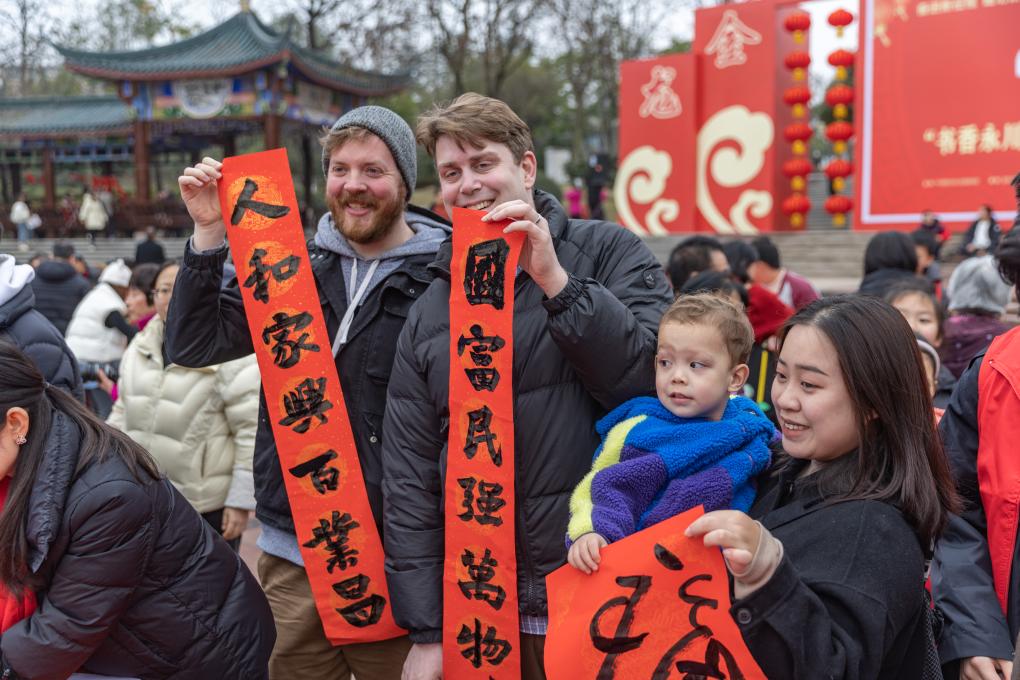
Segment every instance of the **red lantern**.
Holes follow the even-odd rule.
[[[827,92],[825,97],[826,103],[833,107],[835,117],[839,120],[846,119],[848,115],[848,104],[852,103],[854,98],[854,90],[849,85],[839,84],[830,88]]]
[[[806,146],[805,142],[812,136],[813,132],[811,127],[805,123],[794,123],[787,126],[784,131],[785,139],[793,144],[793,152],[797,155],[803,155],[806,151]]]
[[[810,55],[804,51],[795,51],[788,54],[784,59],[784,64],[786,68],[792,70],[794,80],[799,81],[804,81],[806,74],[806,68],[810,65],[811,61]]]
[[[845,27],[851,23],[854,18],[852,14],[844,9],[841,8],[836,10],[829,15],[827,22],[835,28],[838,37],[842,37]]]
[[[804,34],[810,27],[811,23],[811,19],[808,13],[801,11],[796,11],[786,16],[784,22],[784,26],[787,31],[792,32],[795,40],[798,44],[804,43]]]
[[[782,171],[785,176],[791,179],[791,188],[796,192],[803,191],[806,185],[805,181],[805,177],[813,168],[812,164],[804,158],[799,157],[785,161],[782,167]]]
[[[796,193],[782,201],[782,209],[785,214],[790,216],[791,225],[798,228],[804,224],[804,216],[811,208],[811,202],[804,194]]]
[[[845,186],[845,177],[849,176],[853,171],[853,167],[851,162],[844,159],[834,159],[825,167],[825,173],[830,180],[832,180],[833,188],[836,192],[842,192]]]
[[[833,142],[835,152],[840,155],[846,152],[846,142],[854,133],[853,125],[845,121],[836,121],[826,126],[826,137]]]
[[[786,104],[793,107],[793,113],[794,117],[799,118],[805,117],[806,109],[805,105],[810,99],[811,94],[807,87],[799,86],[797,87],[791,87],[786,89],[783,97]]]
[[[855,59],[855,54],[845,50],[839,49],[830,54],[827,61],[836,68],[836,80],[844,81],[848,79],[848,69],[853,66]]]
[[[846,215],[853,207],[853,201],[848,197],[844,195],[834,195],[825,200],[824,209],[833,216],[833,223],[837,226],[842,226],[846,224]]]

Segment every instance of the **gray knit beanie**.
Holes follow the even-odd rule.
[[[378,106],[371,105],[356,108],[342,115],[331,128],[331,133],[350,127],[360,127],[368,130],[377,136],[386,144],[393,156],[407,188],[408,202],[416,186],[416,144],[413,132],[405,121],[391,110]],[[323,173],[328,176],[329,159],[324,147],[322,153]]]
[[[993,255],[985,255],[966,259],[953,271],[946,289],[950,309],[978,309],[997,314],[1003,314],[1009,302],[1011,286],[1002,279]]]

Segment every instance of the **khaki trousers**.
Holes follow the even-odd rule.
[[[378,642],[332,646],[326,637],[312,595],[306,571],[286,560],[263,553],[258,560],[259,579],[272,609],[277,631],[277,639],[269,662],[270,680],[349,680],[353,676],[358,680],[399,680],[404,662],[411,645],[407,636]]]

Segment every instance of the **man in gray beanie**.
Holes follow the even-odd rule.
[[[381,536],[381,453],[386,393],[398,338],[412,304],[426,289],[433,276],[427,269],[451,229],[432,213],[408,204],[416,182],[415,137],[406,123],[390,109],[367,105],[344,114],[321,139],[327,213],[320,219],[314,239],[309,242],[310,263],[320,294],[321,309],[330,337],[373,515]],[[399,677],[410,643],[407,637],[334,647],[325,636],[306,574],[263,394],[253,462],[257,518],[261,521],[259,577],[276,618],[277,638],[270,664],[270,679],[292,678],[342,680],[381,680]],[[179,177],[180,190],[196,229],[186,249],[167,316],[166,349],[168,361],[198,368],[236,359],[254,351],[236,278],[221,286],[227,253],[224,224],[216,191],[222,163],[208,157]]]

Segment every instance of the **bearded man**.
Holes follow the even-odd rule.
[[[330,212],[321,218],[309,254],[374,518],[382,536],[381,453],[386,393],[398,337],[413,302],[425,291],[433,276],[426,268],[451,229],[432,213],[407,204],[416,184],[416,152],[414,135],[406,123],[390,109],[367,105],[346,113],[321,140],[326,202]],[[257,518],[261,521],[259,578],[272,607],[277,629],[277,640],[270,663],[271,679],[287,678],[380,680],[399,677],[410,643],[407,638],[333,647],[325,636],[306,575],[263,393],[253,462]],[[223,286],[223,266],[228,254],[217,188],[222,163],[208,157],[179,177],[180,191],[195,225],[194,234],[186,249],[168,312],[165,351],[170,362],[200,368],[235,359],[254,352],[236,276]]]

